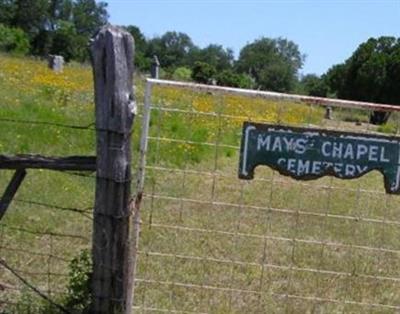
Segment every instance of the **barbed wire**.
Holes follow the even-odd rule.
[[[43,236],[51,236],[63,238],[79,239],[87,241],[89,241],[89,239],[88,238],[81,235],[72,234],[55,232],[49,231],[41,231],[24,228],[19,227],[11,226],[5,223],[2,223],[1,226],[8,229],[15,231],[26,233]]]
[[[58,206],[58,205],[41,202],[16,198],[13,200],[18,203],[22,203],[26,204],[35,205],[48,208],[50,209],[54,209],[63,211],[67,211],[71,212],[78,213],[89,219],[93,218],[87,213],[91,213],[93,209],[92,207],[84,208],[77,208]]]
[[[87,125],[74,125],[70,124],[58,123],[46,121],[25,120],[21,119],[1,118],[0,119],[1,122],[13,123],[22,124],[41,125],[52,126],[56,127],[73,129],[84,130],[96,130],[96,129],[92,127],[96,124],[93,122]]]
[[[51,304],[56,307],[64,313],[68,314],[72,314],[70,312],[61,305],[57,303],[50,298],[44,293],[42,292],[28,281],[22,276],[20,275],[18,271],[11,267],[6,263],[6,261],[1,258],[0,259],[0,265],[2,266],[10,272],[17,278],[26,286],[29,288],[42,298]]]

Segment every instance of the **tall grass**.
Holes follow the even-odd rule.
[[[161,87],[154,88],[145,194],[143,203],[136,304],[139,312],[180,311],[219,313],[358,313],[365,312],[390,313],[396,310],[375,304],[400,306],[399,265],[399,226],[400,217],[398,197],[384,194],[382,174],[373,173],[356,180],[344,181],[328,177],[308,182],[299,182],[280,175],[265,167],[256,170],[256,179],[248,182],[237,180],[238,149],[242,122],[247,120],[269,123],[316,126],[363,132],[377,130],[366,123],[367,114],[350,110],[334,110],[334,121],[325,120],[323,108],[294,103],[273,102],[264,99],[220,95]],[[33,284],[53,297],[65,292],[69,262],[84,249],[90,249],[91,219],[78,213],[60,208],[91,209],[94,198],[94,178],[51,171],[31,170],[28,174],[14,201],[0,224],[0,251],[3,258]],[[13,122],[3,120],[37,121],[86,126],[94,122],[91,69],[83,66],[67,66],[64,72],[56,74],[47,69],[45,63],[37,60],[0,55],[0,154],[39,153],[45,155],[95,155],[95,131],[56,126]],[[30,291],[10,273],[1,268],[0,283],[14,288],[0,293],[1,300],[16,302]],[[140,128],[140,119],[136,120],[133,141],[133,159],[137,162]],[[5,188],[13,172],[1,170],[0,186]],[[142,105],[143,81],[137,79],[137,102]],[[80,238],[61,237],[55,234],[79,235]],[[49,207],[23,201],[54,204]],[[0,311],[11,305],[0,305]],[[398,120],[394,115],[390,126]]]

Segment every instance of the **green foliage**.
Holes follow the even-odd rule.
[[[377,129],[377,131],[383,133],[390,134],[392,135],[397,133],[397,125],[393,123],[385,123],[387,124],[380,125]]]
[[[166,69],[179,67],[180,66],[184,66],[187,64],[189,52],[195,47],[191,39],[187,34],[173,31],[171,32],[167,32],[160,37],[156,37],[150,40],[148,43],[146,54],[147,57],[152,58],[155,54],[159,59],[162,67],[166,68]]]
[[[233,65],[234,61],[234,55],[232,50],[228,48],[229,49],[224,49],[222,45],[211,44],[206,47],[202,49],[195,47],[189,52],[189,60],[188,64],[193,66],[196,61],[199,61],[207,63],[216,68],[217,71],[221,71],[231,69]]]
[[[301,91],[305,94],[310,96],[325,97],[327,96],[328,92],[328,87],[325,80],[325,77],[320,77],[314,74],[308,74],[301,79],[300,84]]]
[[[88,250],[84,250],[70,262],[69,283],[67,289],[67,294],[64,298],[57,297],[53,298],[53,302],[60,306],[58,307],[37,295],[27,288],[21,292],[21,296],[17,301],[14,309],[5,309],[4,314],[18,313],[57,314],[66,313],[59,308],[61,307],[71,313],[82,314],[89,313],[89,308],[91,299],[90,292],[90,276],[92,269],[90,254]]]
[[[197,82],[199,83],[208,84],[212,81],[216,74],[216,70],[213,66],[208,64],[208,63],[197,61],[197,63],[196,61],[192,70],[192,79]]]
[[[94,34],[94,33],[98,28],[106,23],[108,19],[107,7],[106,3],[101,1],[97,2],[97,4],[95,0],[75,0],[73,8],[73,22],[75,25],[78,34],[84,35],[88,37]]]
[[[59,26],[54,32],[53,39],[53,44],[51,50],[51,54],[62,55],[67,62],[74,58],[78,58],[80,56],[79,49],[80,48],[77,40],[78,36],[74,24],[70,22],[60,21]]]
[[[144,70],[148,71],[150,69],[151,63],[151,58],[147,56],[146,57],[147,45],[147,41],[145,37],[139,28],[139,27],[133,25],[129,25],[125,27],[124,28],[133,36],[135,45],[135,56],[134,58],[135,64],[140,70]]]
[[[192,70],[186,67],[179,67],[173,72],[172,77],[174,80],[183,81],[190,81],[192,76]]]
[[[44,0],[15,0],[11,2],[13,2],[15,10],[14,10],[11,23],[12,26],[18,27],[25,31],[30,39],[31,42],[33,42],[35,37],[42,31],[46,29],[46,24],[48,21],[48,12],[50,5],[50,1]]]
[[[0,24],[0,50],[17,54],[23,55],[28,53],[30,48],[29,40],[25,33],[21,29],[15,28],[11,28]]]
[[[338,96],[338,93],[344,89],[345,82],[346,68],[345,64],[337,64],[339,65],[335,65],[329,69],[325,75],[325,80],[328,86],[329,92],[332,96]]]
[[[359,46],[350,58],[346,60],[344,64],[338,65],[329,70],[327,74],[329,87],[341,98],[381,103],[396,104],[400,104],[400,90],[397,85],[400,80],[400,39],[393,37],[380,37],[378,38],[371,38]],[[387,121],[389,114],[376,112],[371,117],[371,122],[377,124],[381,124]]]
[[[88,309],[91,301],[90,292],[91,278],[92,268],[91,257],[88,250],[82,250],[80,255],[72,260],[70,264],[69,280],[68,289],[68,293],[63,303],[65,308],[75,313],[88,313]]]
[[[218,86],[219,85],[242,88],[251,88],[253,83],[251,79],[248,75],[235,73],[233,70],[225,70],[221,72],[216,76]]]
[[[16,6],[15,1],[11,0],[0,0],[0,24],[11,25],[16,9]]]
[[[98,28],[107,22],[108,16],[106,8],[107,4],[103,2],[97,2],[94,0],[0,0],[0,22],[9,27],[16,27],[22,29],[29,40],[31,53],[41,55],[46,55],[49,53],[55,53],[63,55],[67,60],[72,59],[83,61],[87,60],[89,56],[87,48],[89,37],[93,35]]]
[[[297,45],[293,42],[282,38],[272,39],[264,37],[247,45],[241,50],[237,66],[239,72],[248,74],[254,79],[257,88],[282,92],[288,92],[294,89],[297,78],[298,70],[302,67],[305,57],[300,52]]]

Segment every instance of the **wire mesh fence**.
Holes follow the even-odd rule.
[[[71,261],[80,257],[83,252],[89,252],[91,244],[92,219],[95,175],[86,172],[65,172],[36,169],[30,169],[17,195],[12,201],[12,205],[1,220],[0,229],[0,313],[36,313],[42,311],[65,312],[59,304],[66,297],[68,284],[71,279],[70,272]],[[92,125],[82,126],[35,119],[27,120],[0,116],[4,136],[15,136],[14,145],[3,147],[2,151],[10,154],[27,153],[33,151],[29,144],[36,146],[34,152],[50,152],[56,155],[63,155],[73,151],[78,154],[82,152],[86,153],[94,151],[94,141],[95,131]],[[6,187],[14,171],[1,169],[0,174],[0,185]],[[43,134],[44,139],[39,142],[27,140],[24,136]]]
[[[400,121],[398,112],[393,112],[385,126],[376,126],[369,123],[376,106],[371,104],[339,102],[332,104],[319,100],[292,98],[272,93],[250,92],[154,80],[150,80],[151,102],[147,103],[150,121],[149,132],[142,135],[148,142],[147,160],[142,209],[138,269],[136,278],[135,309],[138,313],[166,312],[173,313],[267,313],[396,312],[400,310],[399,237],[400,214],[398,196],[385,194],[382,175],[375,171],[355,180],[343,180],[327,177],[312,181],[296,181],[266,167],[257,167],[253,181],[238,180],[239,145],[243,121],[310,127],[366,133],[381,133],[398,134]],[[331,118],[326,111],[327,105],[334,105]]]
[[[384,193],[382,174],[374,172],[355,180],[342,180],[326,177],[313,181],[296,181],[266,167],[258,167],[253,181],[239,180],[237,175],[242,122],[248,121],[295,126],[303,126],[366,133],[399,134],[400,116],[394,111],[385,125],[378,126],[368,123],[375,106],[364,104],[354,107],[345,102],[338,102],[332,110],[332,117],[327,120],[326,103],[283,98],[279,95],[253,91],[242,94],[236,90],[164,82],[152,80],[151,104],[143,111],[145,123],[150,118],[148,132],[137,120],[134,133],[134,151],[139,151],[139,128],[145,129],[141,141],[148,141],[144,182],[139,250],[134,307],[137,313],[249,313],[362,312],[390,313],[400,311],[399,236],[400,219],[398,196]],[[35,310],[29,299],[21,303],[20,296],[27,292],[43,295],[44,302],[56,304],[67,292],[69,263],[83,250],[91,247],[92,214],[95,175],[86,173],[37,171],[29,173],[12,207],[12,215],[5,215],[0,226],[0,288],[1,300],[0,311],[18,312]],[[41,128],[43,135],[62,143],[46,150],[56,155],[93,152],[95,128],[91,122],[83,125],[35,121],[26,121],[1,116],[2,125],[11,124],[18,128]],[[0,182],[6,184],[12,172],[1,170]],[[30,147],[19,147],[15,140],[15,147],[9,148],[11,152],[30,151]],[[387,105],[384,110],[396,109]]]

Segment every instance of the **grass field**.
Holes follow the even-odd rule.
[[[363,132],[395,132],[399,116],[393,115],[387,126],[378,129],[368,124],[368,112],[357,110],[334,109],[334,120],[324,120],[324,108],[303,104],[276,102],[259,99],[194,92],[158,87],[153,90],[153,101],[146,180],[135,304],[138,313],[176,312],[181,313],[395,313],[400,311],[400,203],[398,197],[384,194],[382,174],[374,172],[356,180],[344,181],[328,177],[308,182],[295,181],[263,167],[256,170],[256,180],[242,181],[237,179],[238,149],[242,122],[246,120],[302,126],[306,125]],[[13,203],[0,224],[0,256],[26,279],[55,299],[64,291],[68,280],[68,263],[84,249],[90,248],[91,226],[90,210],[94,200],[94,178],[65,173],[31,170],[28,174]],[[0,154],[35,153],[46,155],[94,155],[95,132],[91,129],[78,130],[60,125],[90,126],[94,120],[91,71],[89,67],[71,65],[61,74],[51,73],[43,62],[0,55]],[[25,296],[31,292],[8,271],[0,268],[0,284],[10,287],[0,292],[0,312],[24,312],[33,302]],[[139,118],[135,125],[133,145],[136,161],[140,123]],[[4,189],[12,174],[8,171],[0,171],[0,186]],[[137,101],[142,104],[143,81],[137,80]],[[47,125],[16,122],[16,120],[51,122],[59,125]],[[14,303],[20,304],[19,310],[15,310]]]

